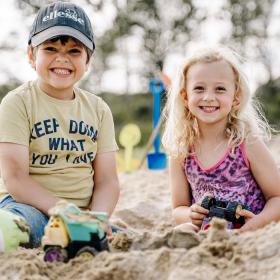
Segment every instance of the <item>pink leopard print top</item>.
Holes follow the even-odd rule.
[[[191,155],[184,161],[184,170],[191,188],[193,200],[191,201],[194,203],[200,200],[206,192],[213,194],[217,199],[227,201],[235,201],[247,205],[254,214],[258,214],[264,207],[265,203],[265,199],[263,194],[252,174],[250,168],[245,152],[244,142],[232,152],[230,148],[224,157],[217,163],[213,167],[206,169],[203,168],[198,161],[195,155]]]

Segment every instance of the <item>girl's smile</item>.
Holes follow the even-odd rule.
[[[218,110],[219,110],[219,106],[199,106],[199,107],[203,112],[208,113],[212,113]]]
[[[197,119],[199,124],[207,124],[222,123],[226,125],[228,116],[234,103],[235,91],[235,76],[230,64],[222,60],[208,63],[196,63],[191,66],[190,67],[187,73],[187,96],[185,101],[185,105],[188,109]]]

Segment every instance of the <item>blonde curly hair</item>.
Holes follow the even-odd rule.
[[[235,95],[238,99],[239,105],[233,105],[228,117],[228,121],[225,134],[228,139],[228,145],[233,148],[239,145],[244,141],[248,134],[260,136],[270,139],[270,128],[266,120],[260,110],[258,105],[252,98],[249,88],[247,78],[241,68],[241,63],[237,54],[229,48],[219,46],[214,48],[205,48],[197,49],[192,55],[187,58],[172,87],[168,93],[168,98],[164,112],[166,119],[165,127],[162,139],[162,142],[169,155],[176,158],[185,159],[190,153],[190,149],[199,137],[199,127],[196,119],[185,105],[183,101],[187,98],[186,84],[188,71],[191,66],[197,63],[208,63],[220,61],[226,61],[231,67],[235,76],[235,83],[236,91]]]

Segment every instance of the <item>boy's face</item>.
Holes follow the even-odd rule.
[[[34,53],[29,47],[28,54],[30,63],[35,69],[38,75],[38,80],[40,88],[45,92],[51,96],[60,99],[73,99],[73,87],[75,83],[81,79],[88,68],[87,55],[85,48],[82,44],[71,38],[69,40],[63,44],[62,44],[60,40],[54,41],[47,41],[38,46]]]

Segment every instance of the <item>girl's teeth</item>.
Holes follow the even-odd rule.
[[[203,110],[206,112],[212,112],[216,110],[216,107],[203,107]]]
[[[66,75],[70,74],[70,71],[66,69],[54,69],[53,72],[57,74]]]

